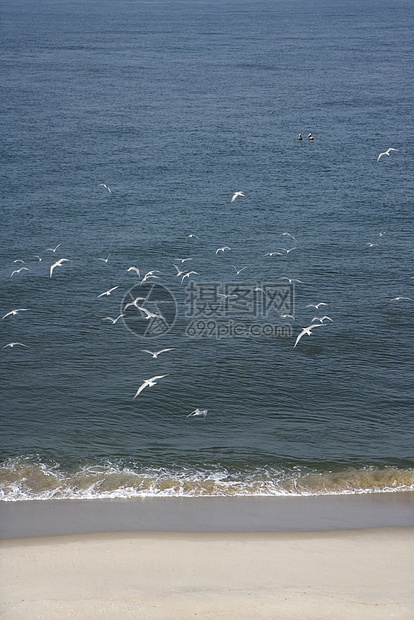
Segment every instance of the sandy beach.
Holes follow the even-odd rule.
[[[305,498],[232,498],[160,499],[155,501],[17,502],[1,502],[2,541],[0,555],[1,617],[8,620],[73,618],[77,620],[133,618],[146,620],[204,618],[214,619],[323,620],[412,618],[414,613],[413,575],[414,571],[414,527],[408,525],[412,494],[382,494],[375,497]],[[150,530],[151,521],[158,526],[157,531]],[[234,530],[227,531],[232,517]],[[61,533],[45,536],[44,531]],[[359,517],[361,528],[355,527]],[[129,523],[133,531],[125,531]]]
[[[269,619],[369,619],[412,618],[414,610],[413,578],[414,528],[384,528],[317,533],[162,533],[156,532],[93,534],[10,540],[3,543],[1,552],[2,618],[9,620],[28,618],[51,619],[73,618],[85,620],[95,618],[109,620],[123,618],[148,619]]]

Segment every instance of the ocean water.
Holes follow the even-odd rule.
[[[413,369],[414,248],[413,233],[413,3],[406,0],[270,0],[56,1],[3,0],[1,7],[2,197],[0,273],[2,318],[15,308],[25,310],[0,320],[0,357],[2,388],[0,491],[3,500],[154,495],[254,495],[356,493],[402,491],[414,488]],[[323,326],[295,342],[302,329],[326,314]],[[160,377],[134,397],[145,378]],[[61,258],[67,259],[49,277],[51,266]],[[196,409],[208,409],[206,417],[188,415]],[[143,351],[169,349],[155,358]]]

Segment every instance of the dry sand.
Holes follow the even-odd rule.
[[[6,540],[2,542],[0,557],[1,599],[1,616],[4,620],[65,619],[87,620],[152,619],[276,620],[407,619],[414,619],[414,527],[389,527],[329,532],[267,533],[183,533],[147,532],[83,534]]]

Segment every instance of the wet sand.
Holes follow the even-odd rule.
[[[0,547],[1,617],[7,620],[72,618],[77,620],[154,619],[274,620],[411,619],[414,615],[414,537],[412,493],[385,495],[306,498],[153,498],[149,501],[111,500],[20,502],[1,502],[0,515],[3,540]],[[14,530],[20,537],[10,537]],[[60,535],[50,535],[60,529]]]

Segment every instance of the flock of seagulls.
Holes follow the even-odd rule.
[[[161,318],[161,315],[151,311],[143,305],[145,298],[138,296],[124,306],[123,310],[117,317],[105,316],[101,321],[109,321],[113,326],[125,316],[124,312],[132,306],[142,313],[142,317],[146,320]],[[303,327],[296,337],[293,347],[295,349],[305,335],[310,336],[314,335],[313,331],[317,328],[326,327],[328,322],[332,323],[333,319],[326,314],[322,316],[314,316],[309,326]],[[184,263],[193,260],[191,256],[183,258],[176,258],[175,262],[180,263],[181,267],[172,262],[172,266],[176,269],[176,277],[181,277],[181,283],[193,276],[200,275],[198,271],[184,269]],[[268,252],[263,256],[286,256],[299,247],[294,235],[288,232],[283,232],[279,236],[291,239],[294,244],[292,247],[279,247],[275,250]],[[140,280],[141,284],[147,281],[152,281],[159,279],[161,272],[157,270],[151,270],[141,277],[141,272],[138,266],[132,265],[126,269],[126,273],[134,273]],[[134,395],[133,401],[139,396],[144,389],[155,386],[158,381],[168,376],[168,373],[144,379]],[[153,359],[157,359],[160,355],[174,350],[173,346],[156,351],[142,349],[141,351],[150,355]],[[60,258],[49,267],[49,275],[51,279],[55,269],[62,266],[71,260],[66,258]],[[15,259],[12,264],[20,263],[24,265],[11,272],[10,278],[29,270],[22,259]],[[197,417],[206,418],[208,409],[196,408],[185,417]],[[17,308],[9,311],[3,316],[1,320],[16,316],[20,313],[27,312],[30,308]],[[26,344],[19,342],[10,342],[2,347],[2,349],[11,349],[15,347],[29,348]],[[98,295],[97,299],[108,297],[120,287],[116,285]],[[306,307],[318,310],[324,306],[328,306],[327,302],[310,303]],[[224,245],[215,250],[216,255],[223,254],[231,251],[231,247]],[[413,301],[409,296],[396,296],[388,302]],[[290,284],[304,282],[296,278],[284,276],[280,280],[285,280]],[[231,200],[232,204],[238,197],[246,197],[242,191],[234,191]],[[389,156],[391,151],[398,151],[391,147],[378,155],[377,162],[385,155]],[[247,266],[238,267],[231,265],[237,276],[247,269]],[[54,255],[61,246],[60,242],[55,247],[47,248],[46,250]],[[108,254],[106,258],[100,257],[96,259],[107,265],[112,254]],[[284,319],[295,320],[294,316],[288,313],[284,313],[279,316]],[[199,239],[198,234],[190,233],[186,238],[193,239]],[[102,182],[100,186],[112,194],[111,188]],[[252,293],[264,290],[259,286],[252,288]],[[39,255],[33,255],[40,262],[44,259]],[[221,297],[226,298],[233,296],[219,293]],[[307,139],[314,140],[313,135],[309,134]],[[375,243],[368,243],[368,247],[375,247]],[[379,233],[380,237],[386,233]],[[299,140],[303,139],[300,133]]]

